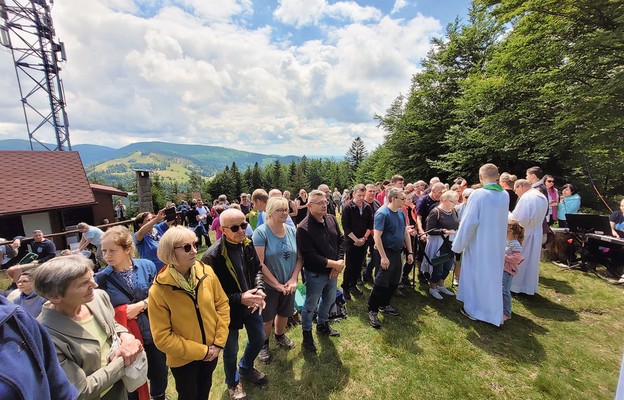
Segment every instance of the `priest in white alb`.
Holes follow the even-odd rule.
[[[517,274],[514,276],[511,287],[511,292],[532,295],[538,292],[539,273],[543,234],[542,225],[548,209],[548,201],[544,195],[527,180],[519,179],[514,184],[514,190],[519,198],[510,218],[516,220],[524,229],[524,240],[522,244],[523,250],[522,255],[525,261],[521,265]]]
[[[483,186],[472,193],[465,207],[457,234],[453,243],[452,250],[457,253],[463,253],[462,260],[462,267],[457,298],[464,303],[462,313],[472,319],[480,320],[500,327],[503,320],[502,284],[508,214],[509,195],[497,182],[499,176],[498,169],[494,164],[484,164],[479,171],[479,179]]]

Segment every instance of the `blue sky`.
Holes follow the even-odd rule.
[[[261,153],[307,155],[342,155],[356,136],[362,137],[369,150],[382,143],[384,132],[377,128],[372,116],[384,113],[396,96],[408,90],[411,76],[419,69],[419,61],[427,54],[431,37],[443,35],[445,26],[458,16],[465,19],[469,1],[461,0],[422,1],[392,0],[331,1],[327,0],[89,0],[65,0],[54,4],[52,13],[58,38],[65,43],[68,59],[61,74],[65,87],[72,144],[89,143],[119,147],[133,142],[155,140],[223,146]],[[0,90],[8,94],[0,102],[0,138],[27,138],[11,56],[6,50],[0,53]]]

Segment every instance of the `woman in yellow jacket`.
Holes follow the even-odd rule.
[[[207,400],[212,382],[212,375],[217,363],[218,356],[227,341],[230,318],[228,299],[211,267],[196,260],[197,250],[195,246],[196,234],[185,227],[170,227],[160,240],[157,252],[158,258],[166,264],[158,273],[149,292],[148,310],[151,329],[155,345],[166,354],[167,364],[170,368],[174,377],[179,400]]]

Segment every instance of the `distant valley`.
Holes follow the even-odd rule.
[[[291,156],[267,155],[242,151],[215,146],[191,145],[160,142],[139,142],[117,149],[104,146],[85,144],[72,145],[72,150],[79,152],[86,171],[90,179],[97,177],[97,180],[113,185],[133,179],[133,170],[146,170],[157,172],[164,181],[185,182],[191,173],[195,172],[207,179],[235,161],[239,170],[244,171],[248,165],[253,166],[256,162],[262,167],[278,160],[283,164],[288,164],[292,161],[298,162],[301,157]],[[30,150],[30,144],[28,140],[13,139],[0,140],[0,150]],[[42,147],[36,150],[47,150]]]

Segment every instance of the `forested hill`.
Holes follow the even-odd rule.
[[[99,180],[112,184],[119,182],[121,177],[131,174],[132,170],[139,169],[151,170],[171,179],[184,181],[188,179],[188,174],[195,172],[204,177],[208,177],[213,175],[234,162],[242,169],[257,163],[261,166],[265,166],[277,160],[284,164],[288,164],[292,161],[298,161],[300,157],[292,156],[267,155],[214,146],[192,145],[158,142],[139,142],[117,149],[103,146],[84,144],[73,145],[72,150],[79,152],[84,166],[89,176],[97,175]],[[9,140],[0,140],[0,150],[31,150],[28,140],[11,139]],[[42,147],[35,150],[46,150]]]

